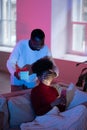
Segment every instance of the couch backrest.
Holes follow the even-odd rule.
[[[25,90],[17,91],[9,93],[3,94],[0,95],[0,112],[4,112],[4,130],[5,130],[9,127],[12,128],[19,127],[21,123],[26,122],[32,121],[35,117],[35,114],[31,103],[30,96],[29,96],[31,92],[31,89],[27,89]]]
[[[25,89],[27,90],[22,90],[13,92],[2,94],[1,93],[0,97],[5,97],[7,100],[11,98],[12,97],[18,96],[26,94],[30,94],[31,93],[31,89]]]

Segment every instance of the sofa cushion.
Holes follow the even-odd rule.
[[[21,123],[26,122],[32,121],[35,117],[35,114],[32,107],[30,99],[29,94],[24,94],[24,95],[13,97],[8,100],[8,106],[10,117],[10,127],[13,128],[18,128],[19,127]]]
[[[72,100],[73,100],[76,88],[75,87],[73,83],[72,83],[68,86],[66,95],[67,105],[66,106],[68,107]]]
[[[4,124],[4,130],[5,130],[9,127],[8,118],[9,114],[8,116],[8,110],[7,105],[6,98],[0,96],[0,112],[3,112],[4,114],[4,121],[3,126]]]
[[[70,109],[76,106],[85,102],[87,102],[87,93],[79,90],[80,89],[76,89],[75,94],[73,99],[69,105],[67,109]]]

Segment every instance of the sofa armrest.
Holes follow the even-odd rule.
[[[3,130],[3,126],[4,118],[4,112],[0,112],[0,130]]]
[[[83,105],[87,108],[87,102],[85,102],[83,103],[80,104]]]

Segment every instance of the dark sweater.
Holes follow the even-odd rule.
[[[50,110],[52,109],[51,105],[50,105],[59,95],[56,89],[52,87],[47,86],[42,83],[40,83],[39,86],[36,87],[32,89],[31,94],[31,101],[36,114],[37,115],[42,115],[46,113]]]

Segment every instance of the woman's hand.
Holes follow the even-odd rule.
[[[57,97],[55,101],[51,103],[52,108],[53,106],[57,106],[61,104],[61,105],[66,103],[66,90],[62,90],[61,95],[58,97]]]
[[[61,102],[61,98],[59,97],[57,98],[56,99],[53,103],[52,101],[51,105],[52,107],[56,106]]]

